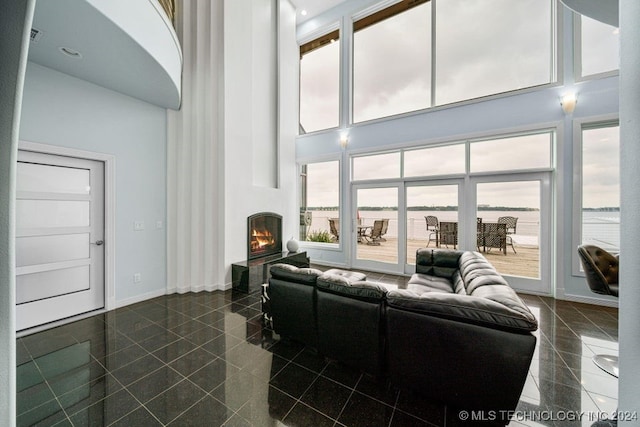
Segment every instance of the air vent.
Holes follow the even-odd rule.
[[[41,39],[43,35],[42,31],[35,28],[32,28],[31,30],[30,37],[30,41],[36,43]]]

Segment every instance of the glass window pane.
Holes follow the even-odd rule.
[[[406,243],[407,249],[407,264],[415,264],[417,249],[427,247],[441,247],[439,227],[440,221],[458,223],[458,185],[451,185],[440,185],[409,187],[406,191],[407,239]],[[445,236],[442,247],[454,248],[449,242],[449,236]]]
[[[465,173],[465,147],[463,144],[404,151],[404,176],[408,177],[429,176]]]
[[[581,47],[582,59],[581,57],[582,76],[586,76],[594,74],[616,70],[619,68],[619,30],[615,27],[603,23],[581,15]]]
[[[584,129],[582,133],[582,243],[597,245],[608,251],[619,252],[620,244],[620,161],[619,126],[614,126],[598,128]]]
[[[377,179],[400,178],[400,153],[398,152],[377,155],[358,157],[353,157],[353,181],[362,180]]]
[[[336,32],[335,37],[329,40],[322,46],[301,54],[300,65],[300,134],[336,127],[339,123],[339,62],[340,50]]]
[[[513,182],[481,183],[477,185],[478,247],[501,274],[540,279],[540,181],[515,181]]]
[[[355,195],[357,202],[357,210],[356,214],[358,225],[356,247],[356,259],[361,260],[368,260],[394,264],[398,263],[398,219],[397,215],[398,207],[398,188],[376,188],[358,189]]]
[[[335,243],[339,242],[340,223],[339,218],[340,193],[339,188],[339,161],[330,161],[328,162],[312,163],[302,166],[300,214],[300,239],[320,243]]]
[[[28,274],[20,275],[16,276],[16,303],[19,304],[38,300],[88,289],[90,288],[90,267],[87,265],[78,267],[61,269]]]
[[[45,236],[21,237],[16,237],[16,266],[19,267],[83,259],[89,258],[90,254],[89,238],[90,234],[84,234],[53,235]]]
[[[359,122],[430,107],[431,87],[431,3],[427,2],[354,32],[353,49],[353,122]]]
[[[16,200],[16,223],[18,229],[33,228],[77,227],[86,227],[90,225],[90,201],[36,200]]]
[[[548,0],[486,0],[480,1],[449,0],[437,2],[436,15],[436,104],[440,105],[547,83],[551,81],[552,71],[553,37],[552,2]]]
[[[551,168],[551,133],[546,133],[529,135],[474,142],[470,144],[470,172],[502,171],[543,168]]]
[[[90,190],[90,177],[89,170],[38,164],[18,162],[17,169],[17,191],[44,192],[55,193],[78,194],[89,194]]]

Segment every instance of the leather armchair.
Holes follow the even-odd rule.
[[[604,295],[610,295],[618,297],[618,286],[619,258],[601,248],[593,245],[584,245],[577,248],[588,284],[592,292]]]
[[[618,271],[619,273],[619,261],[618,257],[597,246],[591,245],[583,245],[578,247],[578,252],[584,270],[587,283],[593,293],[605,295],[610,295],[617,298],[619,294]],[[593,357],[593,362],[602,370],[613,376],[618,377],[619,373],[617,356],[604,354],[598,354]]]

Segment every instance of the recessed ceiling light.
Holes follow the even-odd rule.
[[[66,47],[60,47],[59,50],[64,54],[70,57],[77,58],[77,59],[82,58],[82,54],[79,52],[73,49]]]
[[[302,16],[306,16],[307,14],[307,10],[303,9],[302,11],[301,9],[301,14]]]

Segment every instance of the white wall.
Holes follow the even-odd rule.
[[[224,281],[227,285],[231,283],[230,264],[247,258],[247,217],[261,211],[275,212],[283,216],[284,241],[295,234],[298,218],[296,211],[295,163],[293,155],[295,130],[297,126],[297,106],[295,92],[291,90],[294,75],[297,81],[297,47],[293,48],[295,41],[294,10],[288,1],[280,0],[280,62],[281,112],[279,122],[279,157],[278,162],[280,179],[278,188],[255,185],[254,174],[254,140],[270,133],[270,124],[256,120],[255,116],[262,113],[253,109],[250,105],[255,96],[263,96],[258,92],[254,92],[253,86],[273,81],[275,71],[258,56],[254,56],[252,43],[267,26],[257,26],[255,20],[246,19],[248,12],[263,5],[267,0],[260,0],[260,5],[254,0],[225,0],[224,5],[224,107],[225,221],[225,264],[227,268]],[[265,39],[271,35],[264,34]]]
[[[166,110],[33,63],[28,63],[24,94],[20,139],[28,141],[114,155],[116,159],[115,184],[116,201],[115,220],[115,298],[118,306],[165,293],[166,279]],[[134,221],[145,221],[145,231],[133,231]],[[142,281],[136,284],[132,283],[134,273],[141,273]],[[162,229],[156,229],[156,221],[162,221]]]

